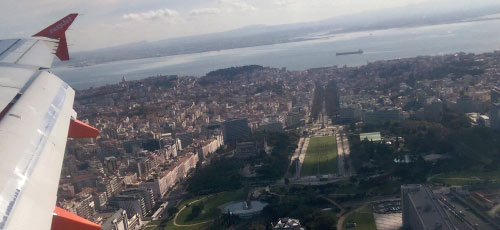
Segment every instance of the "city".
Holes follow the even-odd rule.
[[[293,230],[500,230],[500,31],[500,3],[496,0],[392,0],[370,1],[281,0],[131,1],[49,1],[7,0],[0,9],[0,18],[4,21],[0,41],[0,148],[0,230]]]
[[[152,230],[156,226],[206,226],[224,213],[212,214],[197,221],[185,219],[181,222],[175,212],[185,213],[181,200],[192,196],[201,197],[226,191],[246,191],[251,199],[267,203],[271,197],[293,196],[302,189],[318,189],[327,191],[314,192],[319,197],[325,197],[320,206],[331,210],[324,213],[340,216],[346,211],[378,202],[393,202],[407,195],[395,192],[407,182],[423,181],[417,172],[401,177],[401,170],[410,170],[416,164],[423,164],[423,168],[451,164],[452,153],[432,148],[419,153],[411,143],[416,136],[402,133],[398,136],[386,126],[424,126],[448,122],[450,127],[485,127],[499,129],[498,104],[494,103],[500,95],[498,74],[499,52],[474,55],[462,53],[377,62],[359,67],[334,67],[297,71],[251,66],[240,67],[214,71],[199,79],[185,76],[159,76],[137,81],[127,81],[125,76],[119,84],[81,91],[77,94],[75,108],[84,121],[100,129],[100,135],[97,139],[69,141],[58,193],[60,206],[110,229],[117,219],[130,229],[142,226]],[[270,137],[279,133],[293,137],[291,145],[297,147],[278,157],[278,162],[269,162],[259,154],[271,154],[277,143]],[[471,207],[495,204],[485,196],[492,197],[493,189],[481,190],[482,178],[478,178],[466,200],[475,200]],[[309,154],[312,142],[321,139],[332,144],[330,148],[333,159],[324,160]],[[400,201],[395,214],[375,209],[378,230],[388,220],[403,225]],[[366,157],[358,145],[379,145],[380,151],[395,151],[388,163],[380,157]],[[454,181],[442,175],[453,171],[445,169],[430,179],[431,185],[468,185],[468,181]],[[474,214],[467,214],[466,222],[473,230],[478,222],[495,229],[498,223],[494,216],[484,220]],[[211,170],[211,163],[226,168],[221,159],[237,166],[225,172],[216,172],[214,177],[196,175]],[[334,196],[329,190],[361,189],[365,183],[372,184],[370,189]],[[236,176],[244,178],[234,180],[235,185],[217,185],[218,176]],[[252,222],[240,216],[244,224],[259,226],[258,221]],[[449,191],[440,196],[453,200],[453,192]],[[356,221],[346,215],[344,227]],[[331,89],[338,92],[334,96],[326,97]],[[210,185],[200,184],[199,178],[215,181],[204,181]],[[198,191],[189,190],[189,186],[198,186]],[[274,166],[276,171],[268,171],[267,166]],[[386,191],[376,189],[387,184]],[[332,81],[336,82],[335,87],[327,87]],[[442,211],[452,204],[445,202]],[[161,220],[171,220],[167,225]],[[404,169],[404,164],[412,165]]]

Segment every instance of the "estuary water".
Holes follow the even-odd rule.
[[[500,20],[483,21],[404,28],[368,31],[340,34],[330,37],[306,41],[209,52],[111,62],[83,67],[72,67],[64,66],[55,68],[51,70],[75,89],[83,89],[117,83],[125,76],[127,80],[134,80],[159,75],[178,75],[201,76],[213,70],[230,67],[254,64],[280,68],[285,67],[290,70],[305,70],[311,68],[333,66],[357,66],[380,60],[387,60],[426,55],[439,55],[459,52],[476,53],[492,52],[500,48]],[[355,51],[363,49],[363,54],[336,56],[336,52]]]

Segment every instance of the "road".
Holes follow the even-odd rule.
[[[331,176],[333,177],[328,179],[324,180],[321,180],[315,176],[305,177],[301,178],[298,180],[290,181],[290,184],[299,185],[315,185],[313,186],[319,185],[323,185],[332,183],[336,183],[341,181],[345,181],[349,179],[350,178],[344,177],[334,177],[336,175],[328,175],[326,176]],[[280,183],[276,183],[276,185],[283,185]]]
[[[338,152],[338,175],[346,177],[350,177],[354,175],[353,171],[353,167],[351,167],[349,158],[350,154],[350,150],[348,138],[344,131],[342,126],[340,126],[336,131],[337,146]]]
[[[304,142],[300,151],[300,153],[298,157],[299,161],[299,164],[298,169],[296,173],[296,178],[300,178],[302,166],[304,161],[308,146],[310,139],[311,138],[305,138]]]
[[[346,171],[344,166],[345,166],[346,159],[346,155],[343,147],[344,145],[342,133],[338,132],[337,132],[336,136],[337,146],[337,151],[338,155],[337,159],[338,165],[338,174],[343,176],[347,173],[344,172]]]
[[[343,224],[346,218],[350,216],[353,212],[357,211],[357,210],[362,207],[358,207],[358,208],[352,210],[347,213],[346,213],[339,218],[337,222],[337,228],[335,229],[339,230],[343,230]]]
[[[333,200],[323,195],[321,195],[317,196],[326,200],[333,205],[337,207],[340,211],[337,215],[337,217],[338,217],[342,216],[345,212],[346,211],[343,206],[340,205],[340,204]]]
[[[300,177],[301,168],[305,158],[305,155],[308,145],[310,137],[306,137],[304,138],[300,138],[297,149],[295,151],[292,157],[290,162],[290,166],[294,166],[292,164],[297,158],[299,161],[298,166],[296,171],[295,172],[294,179],[299,179]]]

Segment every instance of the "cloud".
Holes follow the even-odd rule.
[[[223,7],[230,11],[256,11],[259,9],[253,5],[241,0],[219,0],[219,4]]]
[[[214,7],[194,9],[189,12],[189,16],[194,17],[200,16],[211,15],[228,14],[236,12],[251,12],[256,11],[259,9],[257,7],[242,0],[219,0],[217,1],[218,5]]]
[[[189,15],[192,16],[212,15],[216,15],[222,13],[222,10],[218,8],[202,8],[200,9],[195,9],[191,11],[190,11]]]
[[[289,6],[289,5],[297,3],[297,1],[295,0],[275,0],[274,3],[274,5],[279,6]]]
[[[132,13],[124,14],[123,17],[125,19],[140,21],[147,20],[161,19],[178,17],[179,15],[180,14],[176,11],[171,9],[159,9],[155,10],[151,10],[146,12],[136,13]]]

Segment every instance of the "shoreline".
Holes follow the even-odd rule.
[[[339,32],[332,32],[319,36],[303,37],[286,41],[265,43],[257,45],[243,45],[238,47],[234,47],[222,49],[212,49],[196,51],[190,51],[173,54],[168,54],[156,56],[148,56],[133,58],[128,58],[112,60],[106,60],[99,63],[85,64],[81,64],[81,62],[67,65],[62,62],[58,62],[53,68],[79,68],[111,63],[116,62],[138,60],[167,57],[176,57],[185,55],[200,54],[204,54],[214,52],[228,51],[249,48],[255,48],[285,44],[306,42],[311,41],[326,40],[347,34],[369,32],[369,33],[392,30],[403,29],[420,28],[451,25],[469,23],[492,21],[500,20],[500,15],[499,17],[485,18],[473,19],[469,19],[458,21],[412,25],[399,26],[395,27],[377,28],[369,28],[357,30],[351,30]]]

